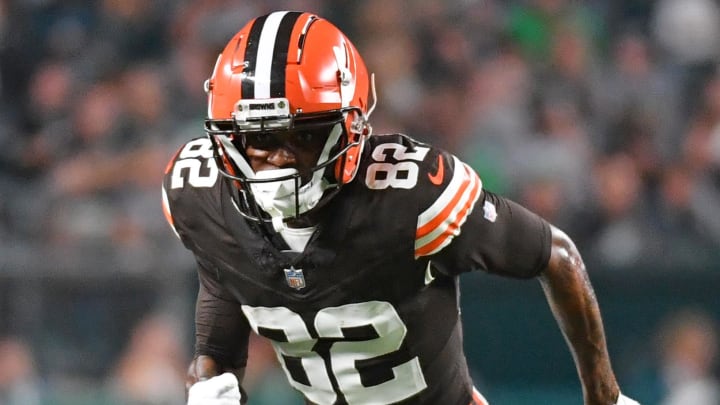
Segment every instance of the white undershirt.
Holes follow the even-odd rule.
[[[303,228],[295,228],[285,227],[279,232],[288,245],[292,251],[298,252],[302,252],[305,248],[309,240],[316,228],[316,226],[311,227]]]

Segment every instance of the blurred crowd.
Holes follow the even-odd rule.
[[[373,117],[377,130],[399,129],[445,146],[472,164],[479,172],[486,188],[509,195],[568,231],[580,247],[592,269],[626,268],[660,270],[706,269],[716,267],[720,242],[720,222],[714,212],[720,204],[720,9],[713,0],[597,1],[534,0],[509,2],[475,1],[454,2],[422,1],[420,7],[409,7],[407,3],[371,1],[351,24],[368,63],[377,73],[381,117]]]
[[[720,266],[720,122],[720,4],[715,0],[422,0],[342,2],[327,0],[293,0],[292,8],[313,11],[333,21],[354,41],[377,80],[378,107],[371,118],[375,133],[402,132],[446,148],[472,165],[480,173],[485,188],[514,198],[567,231],[579,245],[591,271],[717,271]],[[191,259],[166,225],[160,206],[160,183],[166,163],[182,142],[202,135],[206,104],[203,83],[227,40],[250,18],[289,6],[279,0],[0,0],[0,274],[186,274],[193,271]],[[133,357],[118,364],[118,382],[134,367]],[[177,384],[176,368],[151,371]],[[168,326],[158,320],[138,329],[139,334]],[[167,358],[178,357],[170,341],[163,346]],[[151,341],[138,336],[130,345]]]
[[[293,3],[293,7],[315,11],[331,19],[353,39],[376,76],[379,106],[372,119],[376,133],[401,131],[450,149],[478,169],[486,188],[510,196],[567,230],[585,253],[587,261],[602,267],[705,268],[717,261],[720,241],[720,145],[720,8],[715,0],[607,1],[531,0],[506,2],[487,0],[442,0],[338,2],[311,0]],[[247,19],[286,6],[280,1],[102,0],[0,0],[0,209],[0,248],[6,271],[28,268],[62,271],[102,268],[107,271],[143,272],[176,267],[186,261],[160,214],[158,190],[165,163],[182,141],[202,135],[202,122],[206,109],[202,85],[225,42]]]

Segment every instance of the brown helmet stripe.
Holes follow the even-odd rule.
[[[283,18],[279,26],[276,38],[271,67],[270,97],[285,97],[286,68],[288,53],[290,45],[290,41],[293,28],[302,13],[300,12],[289,12]]]
[[[242,98],[250,99],[254,97],[254,80],[258,50],[259,46],[261,32],[262,32],[267,16],[261,16],[254,20],[247,39],[244,58],[245,66],[243,70],[244,75],[242,81]]]

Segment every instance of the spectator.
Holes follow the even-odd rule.
[[[683,154],[684,158],[697,180],[696,186],[692,197],[691,208],[697,217],[702,219],[702,231],[716,246],[720,246],[720,220],[717,216],[711,213],[720,203],[720,186],[718,182],[720,178],[720,155],[718,146],[720,142],[720,73],[717,73],[705,83],[702,94],[700,107],[693,116],[683,140]]]
[[[42,397],[40,384],[37,378],[36,369],[32,355],[32,351],[23,340],[15,337],[5,337],[0,339],[0,404],[7,405],[40,405]]]
[[[589,266],[602,265],[606,268],[622,269],[642,265],[650,244],[657,243],[648,231],[644,208],[644,196],[642,192],[640,174],[634,161],[624,154],[615,154],[597,162],[593,182],[594,188],[593,199],[597,204],[590,215],[580,214],[587,224],[581,229],[575,229],[575,234],[582,235],[578,245],[589,250]]]
[[[690,65],[710,61],[716,61],[720,53],[720,6],[711,0],[660,0],[657,4],[653,14],[653,33],[659,44],[668,54],[672,62]]]
[[[659,333],[661,344],[661,375],[666,391],[660,405],[717,405],[720,401],[720,382],[714,374],[713,370],[717,363],[718,347],[718,331],[713,319],[702,311],[694,310],[684,310],[671,314],[666,321]]]
[[[183,344],[180,340],[179,326],[170,318],[160,315],[150,315],[137,324],[130,337],[128,346],[123,353],[111,373],[108,383],[115,399],[119,405],[176,405],[184,402],[184,393],[185,355],[182,349]]]

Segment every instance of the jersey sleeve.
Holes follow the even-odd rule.
[[[431,162],[428,166],[426,178],[421,177],[421,181],[425,183],[424,189],[429,190],[429,195],[432,199],[427,202],[427,207],[418,214],[415,244],[415,257],[429,256],[437,253],[451,243],[453,239],[461,233],[462,227],[472,213],[477,202],[482,192],[482,182],[474,170],[451,154],[435,150],[430,156]]]
[[[219,172],[213,157],[213,152],[209,138],[196,138],[183,145],[176,153],[166,167],[162,185],[162,205],[163,213],[171,229],[187,248],[194,251],[194,246],[198,239],[208,238],[222,220],[222,216],[219,210],[221,197]]]
[[[180,236],[174,224],[174,217],[173,217],[167,190],[167,186],[170,182],[170,174],[174,166],[176,160],[178,156],[183,148],[179,148],[175,153],[166,166],[165,171],[163,182],[161,186],[162,208],[163,213],[165,218],[174,234],[180,239]]]
[[[199,283],[195,317],[195,355],[207,355],[212,357],[224,367],[233,368],[240,368],[245,366],[247,358],[247,347],[250,329],[246,319],[242,314],[240,304],[227,290],[220,281],[220,271],[209,257],[203,241],[216,240],[222,233],[222,215],[219,208],[220,192],[218,171],[212,156],[212,149],[208,138],[198,138],[188,142],[179,149],[167,166],[162,186],[162,201],[163,213],[172,230],[189,250],[193,252],[196,260]]]
[[[217,280],[215,276],[217,272],[209,261],[197,258],[199,269],[199,286],[195,312],[195,355],[209,355],[225,368],[244,368],[247,362],[250,327],[247,320],[243,314],[239,303],[231,297]]]
[[[164,216],[170,227],[172,231],[178,239],[181,239],[179,234],[175,226],[173,217],[166,189],[164,183],[161,188],[162,198],[162,208]]]
[[[470,166],[451,154],[440,151],[434,154],[437,164],[429,167],[430,199],[418,216],[415,246],[415,258],[428,256],[440,271],[451,276],[474,270],[480,270],[509,277],[522,278],[534,277],[544,269],[549,259],[551,243],[550,226],[545,220],[517,203],[483,189],[480,177]],[[443,177],[441,181],[436,177]]]

